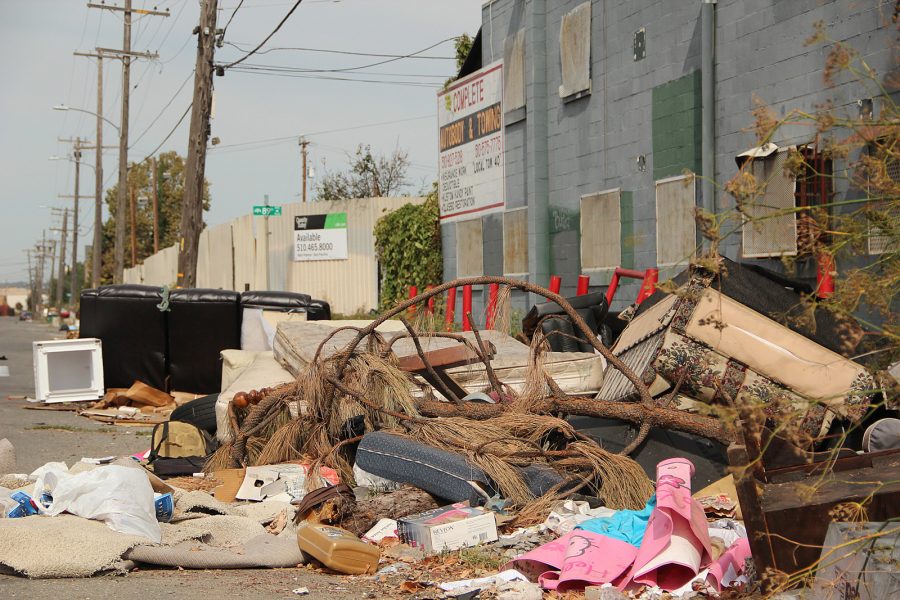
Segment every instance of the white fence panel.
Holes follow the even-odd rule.
[[[256,267],[256,241],[253,231],[253,215],[246,215],[231,222],[231,231],[233,247],[234,275],[234,289],[239,292],[249,289],[257,289],[255,273]]]

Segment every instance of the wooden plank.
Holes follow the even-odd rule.
[[[443,367],[447,368],[480,362],[476,353],[465,344],[460,343],[454,346],[423,352],[430,365],[435,368]],[[417,353],[398,357],[399,367],[403,370],[409,372],[417,372],[426,370],[426,366]],[[481,351],[490,359],[495,354],[495,347],[489,342],[482,342]]]

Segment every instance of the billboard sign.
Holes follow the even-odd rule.
[[[456,82],[438,94],[439,154],[439,198],[441,222],[465,220],[485,214],[502,211],[505,205],[505,196],[502,95],[503,91],[503,76],[502,61],[497,61]]]

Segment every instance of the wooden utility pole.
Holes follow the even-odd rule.
[[[202,207],[205,176],[205,165],[207,145],[210,134],[210,115],[212,99],[212,87],[213,65],[216,35],[217,0],[202,0],[199,26],[196,30],[198,38],[193,100],[188,147],[185,170],[185,184],[180,227],[180,238],[177,271],[177,286],[182,287],[192,287],[196,285],[198,251],[202,222]]]
[[[34,301],[35,281],[31,258],[32,254],[30,248],[25,251],[27,257],[28,263],[29,285],[29,296],[26,302],[26,308],[34,309],[35,305]]]
[[[96,146],[95,165],[95,197],[92,251],[91,282],[93,286],[99,285],[101,279],[102,263],[102,202],[103,180],[102,155],[103,139],[103,53],[99,51],[95,54],[77,52],[73,53],[78,56],[97,58],[97,93],[96,118],[96,135],[95,142]]]
[[[300,137],[299,144],[301,146],[302,168],[302,202],[307,203],[307,147],[309,143],[304,137]]]
[[[129,118],[130,66],[132,57],[148,57],[155,58],[159,55],[131,51],[131,36],[132,14],[160,16],[169,16],[169,12],[140,9],[132,9],[132,0],[124,0],[124,7],[102,4],[89,3],[88,7],[122,12],[124,24],[123,50],[97,48],[98,52],[115,55],[121,58],[123,67],[122,76],[122,95],[119,140],[119,171],[116,210],[115,258],[114,271],[114,283],[121,283],[123,278],[124,263],[125,224],[123,219],[126,210],[127,162]]]
[[[56,304],[57,308],[61,308],[63,299],[63,289],[65,262],[68,221],[68,209],[66,208],[63,214],[63,223],[61,233],[59,260],[57,280],[56,297]]]
[[[136,192],[133,186],[130,190],[130,228],[131,250],[131,267],[133,268],[136,264],[136,216]]]
[[[78,231],[79,209],[80,179],[80,164],[82,153],[81,138],[76,138],[74,149],[75,167],[76,165],[73,218],[72,265],[71,274],[70,297],[70,307],[77,307],[79,290],[78,289],[77,269],[78,251]]]
[[[46,229],[42,233],[42,240],[38,252],[39,264],[37,288],[38,292],[38,299],[37,304],[39,315],[42,311],[43,305],[44,266],[45,268],[46,254]]]
[[[159,236],[158,231],[159,227],[158,210],[158,175],[156,157],[151,157],[152,181],[152,195],[153,217],[153,249],[155,255],[159,250]]]

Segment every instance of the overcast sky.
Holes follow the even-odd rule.
[[[398,147],[409,152],[415,188],[437,177],[436,86],[455,71],[453,60],[405,59],[349,72],[267,74],[230,72],[213,80],[216,89],[212,135],[221,139],[220,147],[208,152],[206,177],[212,183],[212,208],[205,220],[213,225],[247,213],[268,193],[273,204],[299,201],[301,172],[297,135],[308,135],[311,163],[319,177],[324,169],[340,170],[359,142],[369,143],[375,151],[387,153]],[[74,193],[74,164],[47,157],[68,155],[71,149],[56,137],[95,137],[95,117],[86,113],[52,111],[57,103],[92,111],[96,108],[96,61],[71,55],[74,50],[90,52],[96,47],[122,48],[122,13],[87,8],[87,0],[0,0],[0,120],[3,142],[0,146],[0,202],[3,208],[0,241],[0,281],[28,280],[25,250],[41,239],[42,229],[60,225],[48,207],[72,206],[57,195]],[[480,23],[481,0],[305,0],[263,49],[293,47],[404,56],[465,32],[474,36]],[[133,1],[133,7],[169,9],[171,17],[135,17],[132,36],[132,50],[159,52],[159,60],[133,63],[129,161],[141,160],[163,142],[187,108],[191,98],[199,6],[196,0]],[[294,3],[287,0],[246,0],[227,30],[226,41],[249,50],[270,33]],[[388,59],[381,57],[294,50],[275,50],[249,58],[245,64],[321,70],[357,67]],[[119,61],[107,60],[104,76],[104,116],[117,125],[120,121],[121,69]],[[80,238],[80,257],[92,236],[94,170],[83,166],[81,182]],[[159,148],[186,153],[189,116]],[[117,149],[104,152],[106,188],[117,179]],[[419,56],[453,57],[453,42],[443,42]],[[219,28],[226,23],[239,0],[220,0]],[[244,53],[229,45],[217,50],[217,62],[235,60]],[[117,145],[117,131],[107,124],[104,131],[104,145]],[[378,80],[386,83],[348,81],[344,78]],[[93,165],[93,154],[86,151],[84,161]]]

